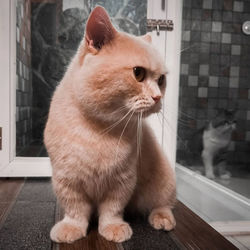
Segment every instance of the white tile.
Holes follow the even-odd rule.
[[[242,1],[234,1],[233,11],[238,12],[243,12],[244,4],[244,2]]]
[[[229,33],[222,33],[222,43],[230,44],[231,42],[231,34]]]
[[[239,76],[239,67],[237,66],[231,66],[230,69],[230,76]]]
[[[220,22],[212,22],[212,31],[215,32],[221,32],[222,30],[222,23]]]
[[[238,88],[239,86],[239,78],[235,77],[230,77],[229,82],[229,87],[232,88]]]
[[[182,34],[182,40],[185,41],[190,41],[190,33],[192,32],[188,31],[183,31]]]
[[[199,87],[198,90],[198,97],[202,98],[206,98],[208,94],[208,90],[207,87]]]
[[[212,0],[203,0],[203,9],[212,9]]]
[[[19,72],[20,76],[24,76],[23,75],[22,62],[20,60],[19,62]]]
[[[231,54],[234,55],[240,55],[241,53],[241,46],[239,45],[232,45],[231,48]]]
[[[199,75],[208,75],[209,67],[209,65],[203,64],[201,64],[199,70]]]
[[[216,76],[209,76],[209,87],[218,87],[218,77]]]
[[[188,74],[189,65],[187,64],[181,64],[181,74],[185,75],[189,75]]]
[[[188,76],[188,86],[197,86],[198,84],[198,76],[194,76],[190,75],[192,76]]]

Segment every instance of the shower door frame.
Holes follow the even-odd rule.
[[[175,168],[177,183],[177,198],[179,199],[207,222],[219,220],[222,221],[226,220],[230,221],[239,220],[246,220],[250,221],[250,199],[247,198],[203,176],[188,169],[180,164],[175,162]],[[172,34],[175,38],[170,39],[170,42],[176,41],[179,45],[177,54],[175,53],[171,54],[170,59],[175,61],[174,67],[172,68],[172,72],[176,80],[173,82],[177,82],[174,93],[176,98],[179,99],[178,93],[179,93],[180,60],[181,54],[181,48],[182,14],[183,0],[177,0],[175,4],[173,4],[169,10],[170,13],[175,13],[176,21],[179,25],[177,28],[179,31]],[[223,211],[224,215],[216,216],[216,214],[221,207],[220,203],[224,205]],[[167,41],[166,47],[170,52],[173,45]],[[174,105],[174,110],[178,110],[178,100]],[[197,189],[198,193],[191,193]],[[178,115],[175,120],[178,124]],[[207,194],[211,194],[211,200]],[[209,206],[204,209],[205,205]],[[177,55],[177,59],[173,57]],[[177,129],[175,134],[177,137]],[[208,201],[204,202],[205,198]],[[176,150],[176,144],[175,146],[175,152]]]
[[[49,157],[16,157],[16,70],[16,0],[2,0],[0,3],[0,33],[1,41],[0,45],[1,59],[0,66],[2,82],[0,85],[0,125],[3,129],[3,141],[2,150],[0,150],[0,177],[20,177],[24,176],[31,177],[52,176],[52,172]],[[172,125],[173,131],[167,130],[163,119],[159,122],[158,118],[152,117],[149,122],[157,133],[156,137],[161,144],[168,157],[173,168],[175,167],[176,128],[177,122],[172,118]],[[170,5],[176,5],[175,1],[171,1],[165,0],[165,7],[162,1],[147,0],[147,17],[155,19],[165,19],[170,15],[172,19],[177,18],[168,11],[174,7]],[[168,43],[176,46],[175,36],[173,34],[175,30],[173,32],[161,31],[159,35],[155,30],[151,33],[154,43],[163,55],[167,53],[173,57],[173,49],[167,48],[166,41],[168,38]],[[177,84],[177,79],[174,79],[174,74],[169,74],[168,81],[167,98],[164,100],[163,111],[170,102],[176,103],[177,98],[174,98],[174,93],[179,91],[173,86]],[[175,104],[176,109],[174,117],[177,117],[177,105]],[[167,66],[172,67],[172,65],[167,63]],[[171,147],[166,146],[171,142]],[[176,3],[180,4],[180,0]]]

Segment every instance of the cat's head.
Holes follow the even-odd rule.
[[[86,25],[85,36],[79,48],[73,65],[70,70],[71,72],[70,77],[74,88],[74,92],[85,111],[94,116],[98,116],[104,119],[116,119],[123,115],[129,111],[135,115],[143,111],[144,116],[160,111],[161,103],[166,87],[166,70],[164,61],[160,54],[151,44],[151,38],[148,34],[143,36],[137,37],[121,32],[117,31],[112,24],[108,15],[104,8],[98,6],[92,12],[89,17]]]
[[[218,114],[216,116],[211,122],[211,126],[215,129],[223,131],[232,130],[234,130],[236,127],[235,114],[236,111],[235,110],[231,110],[221,109],[223,110],[219,110]]]

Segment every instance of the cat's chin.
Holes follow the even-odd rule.
[[[135,111],[137,113],[141,113],[142,111],[143,115],[144,116],[149,116],[151,114],[160,112],[160,111],[162,107],[162,105],[160,101],[159,103],[156,103],[158,104],[152,106],[146,107],[137,108]]]
[[[153,114],[159,113],[161,109],[162,108],[157,108],[159,109],[148,109],[143,111],[142,116],[143,117],[145,118]]]
[[[149,108],[147,108],[141,109],[136,112],[140,113],[142,110],[143,114],[143,117],[147,117],[151,115],[152,114],[159,113],[162,107],[161,103],[160,105],[156,105]]]

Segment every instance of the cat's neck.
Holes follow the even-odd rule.
[[[63,105],[65,122],[70,126],[77,127],[91,131],[97,134],[111,136],[120,136],[122,132],[124,136],[133,137],[136,133],[137,129],[138,118],[130,113],[129,114],[125,112],[122,116],[121,114],[117,117],[114,116],[112,119],[107,119],[108,116],[104,119],[105,116],[101,116],[95,115],[87,110],[85,110],[81,103],[76,99],[73,92],[69,86],[64,86],[64,90],[66,89],[66,95],[60,95],[63,100],[60,103],[60,105]]]

